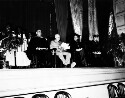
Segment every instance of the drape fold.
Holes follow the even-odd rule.
[[[73,24],[74,28],[74,32],[77,34],[82,36],[83,26],[83,1],[81,0],[70,0],[71,13],[72,17]]]
[[[93,40],[93,35],[99,35],[98,31],[97,22],[97,17],[96,13],[97,15],[96,10],[96,0],[88,0],[88,17],[89,31],[89,40]]]
[[[66,37],[67,25],[68,11],[68,0],[54,0],[55,4],[55,8],[56,16],[57,25],[58,33],[60,34],[61,38],[62,41],[66,42]]]

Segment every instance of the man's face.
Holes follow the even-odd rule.
[[[36,34],[37,34],[38,37],[41,37],[42,35],[41,30],[37,30]]]
[[[99,37],[94,37],[94,41],[97,42],[99,41]]]
[[[74,36],[74,41],[77,41],[78,40],[78,36]]]
[[[60,40],[60,36],[61,35],[57,34],[56,33],[55,38],[58,42]]]

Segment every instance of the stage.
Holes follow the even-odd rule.
[[[44,93],[49,95],[49,94],[53,94],[59,91],[66,91],[70,92],[71,96],[73,96],[73,92],[78,90],[79,91],[83,90],[87,88],[93,88],[93,90],[96,90],[96,87],[101,87],[103,86],[102,90],[104,93],[105,94],[106,93],[105,97],[102,96],[101,98],[108,98],[108,96],[107,85],[111,83],[117,83],[121,82],[124,83],[125,81],[125,68],[97,68],[95,67],[91,68],[87,67],[85,68],[39,68],[33,69],[35,68],[27,69],[1,69],[0,72],[0,96],[8,98],[16,96],[26,96],[28,98],[27,96],[30,96],[30,97],[36,93]],[[90,97],[93,98],[99,98],[100,96],[98,95],[98,97]],[[83,98],[81,94],[79,98]],[[52,98],[53,98],[52,95],[49,97]],[[98,92],[94,93],[96,94],[97,93],[98,94]],[[103,91],[104,89],[105,91],[105,92]],[[89,89],[88,92],[90,91]],[[89,92],[88,95],[89,97]],[[71,97],[74,98],[76,97]]]

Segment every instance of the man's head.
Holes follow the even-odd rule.
[[[39,37],[43,36],[42,35],[42,33],[40,29],[39,28],[36,32],[36,35]]]
[[[99,36],[98,35],[94,35],[93,39],[95,42],[99,42]]]
[[[60,35],[59,34],[55,34],[55,40],[58,41],[60,40]]]
[[[77,35],[74,35],[74,41],[78,41],[78,39],[79,39]]]
[[[74,37],[74,41],[78,41],[80,39],[80,35],[79,35],[75,33],[73,37]]]

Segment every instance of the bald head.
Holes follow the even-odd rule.
[[[60,35],[59,34],[55,34],[55,40],[58,41],[60,40]]]

